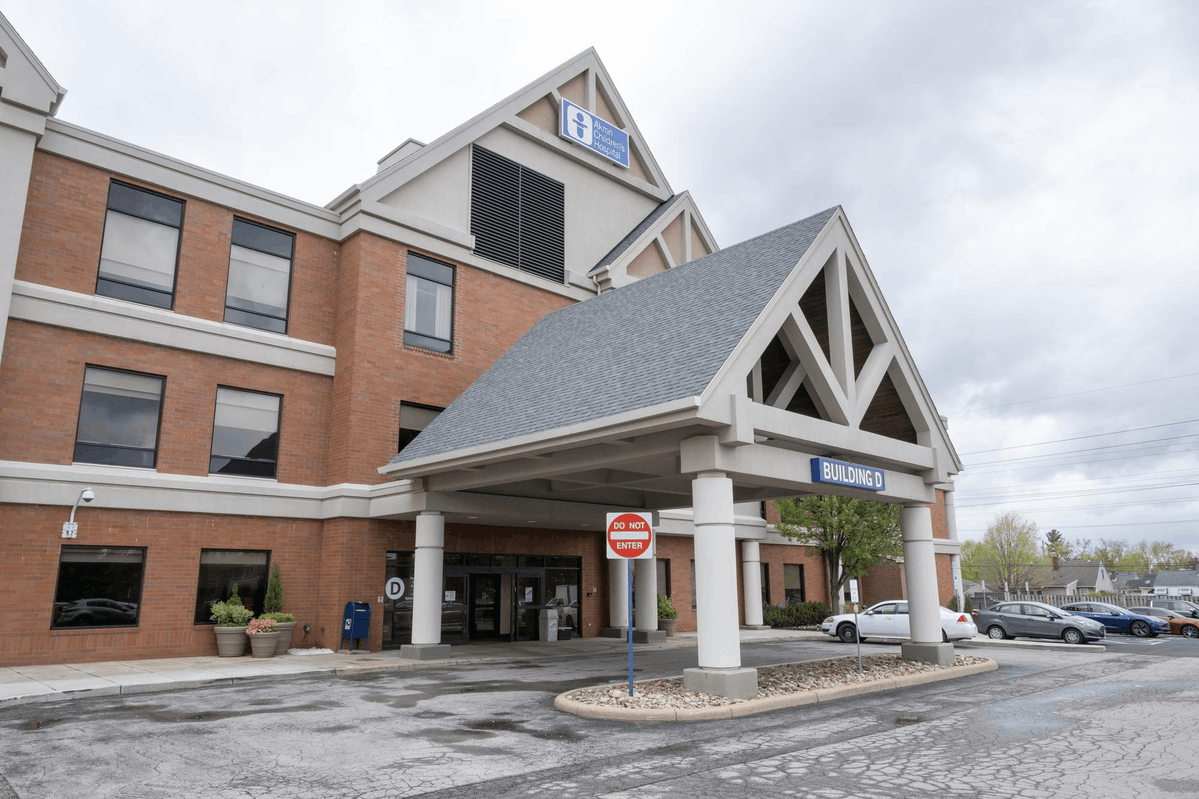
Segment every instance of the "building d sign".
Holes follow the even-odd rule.
[[[626,169],[630,167],[629,144],[629,134],[564,98],[560,106],[560,135],[610,160]]]
[[[885,491],[885,473],[882,469],[824,458],[817,457],[811,459],[811,474],[813,483],[828,483],[874,491]]]

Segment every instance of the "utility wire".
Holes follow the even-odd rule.
[[[1164,442],[1179,441],[1186,439],[1199,438],[1199,434],[1186,434],[1188,435],[1177,436],[1134,442],[1073,450],[1069,450],[1057,453],[1049,453],[1041,455],[1026,456],[1002,460],[969,464],[965,464],[967,467],[1011,463],[1035,459],[1050,458],[1055,456],[1115,449],[1127,447],[1135,447]]]
[[[946,415],[953,416],[980,411],[1014,406],[1018,405],[1089,394],[1129,387],[1144,385],[1190,377],[1199,376],[1198,372],[1117,385],[1088,390],[1019,401],[956,411]]]
[[[1109,436],[1141,431],[1188,424],[1197,423],[1199,419],[1181,421],[1101,433],[1097,433],[1061,439],[976,451],[959,453],[963,456],[1039,446],[1057,443],[1061,443],[1099,437]]]

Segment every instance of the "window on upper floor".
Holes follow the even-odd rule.
[[[564,184],[476,145],[472,157],[471,233],[475,236],[475,253],[481,256],[560,283],[564,283]]]
[[[88,366],[85,372],[73,460],[80,462],[147,468],[154,468],[164,382],[163,377]]]
[[[184,203],[176,199],[114,181],[110,185],[96,293],[102,295],[167,309],[172,308]]]
[[[405,449],[444,409],[420,404],[401,402],[400,409],[400,417],[398,451]]]
[[[281,333],[287,333],[287,322],[291,272],[295,236],[251,222],[235,218],[233,222],[226,304],[224,320],[230,323]]]
[[[454,268],[450,266],[410,252],[407,257],[407,275],[403,340],[405,344],[441,352],[450,352],[452,348]]]
[[[279,425],[281,397],[277,395],[218,387],[209,473],[217,474],[272,478],[276,477],[279,443]]]

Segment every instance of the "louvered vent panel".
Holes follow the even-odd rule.
[[[564,188],[562,184],[476,145],[473,152],[471,232],[476,238],[475,252],[479,255],[558,282],[564,282]]]

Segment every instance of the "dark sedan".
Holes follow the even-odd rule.
[[[1171,633],[1178,634],[1188,638],[1199,639],[1199,620],[1179,615],[1173,611],[1156,607],[1130,607],[1129,611],[1142,615],[1164,619],[1170,625]]]
[[[1071,644],[1079,644],[1104,638],[1106,634],[1104,625],[1095,621],[1066,613],[1050,605],[1036,602],[1002,602],[982,611],[975,611],[977,628],[993,640],[1021,637],[1060,639]]]
[[[1073,602],[1062,606],[1061,609],[1075,615],[1082,616],[1102,623],[1108,631],[1132,635],[1138,637],[1153,637],[1159,634],[1169,634],[1170,630],[1168,623],[1162,619],[1136,614],[1118,606],[1100,602]]]

